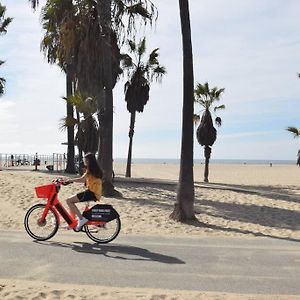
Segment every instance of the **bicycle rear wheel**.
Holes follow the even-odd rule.
[[[26,214],[24,219],[24,223],[25,229],[29,236],[36,240],[40,241],[44,241],[49,239],[53,237],[56,233],[59,227],[59,223],[57,215],[54,212],[52,208],[49,208],[48,214],[43,222],[40,222],[42,215],[46,205],[44,204],[36,204],[29,209]]]
[[[114,240],[118,235],[120,231],[121,227],[121,223],[120,218],[117,218],[113,220],[102,225],[94,226],[96,225],[85,225],[85,231],[88,237],[92,240],[98,243],[103,244],[108,243]]]

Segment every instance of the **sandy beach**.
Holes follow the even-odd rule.
[[[133,165],[133,179],[139,178],[142,182],[128,182],[122,180],[124,173],[124,165],[115,166],[116,176],[122,179],[116,182],[117,189],[123,194],[123,198],[117,199],[102,198],[102,203],[111,203],[119,212],[122,218],[122,234],[147,234],[204,236],[208,235],[243,236],[253,235],[292,239],[300,239],[300,189],[298,185],[298,180],[300,169],[295,166],[284,166],[280,165],[271,167],[260,165],[211,165],[210,184],[201,183],[203,165],[195,166],[195,212],[199,222],[189,225],[178,223],[171,220],[169,216],[172,211],[176,195],[176,179],[178,175],[178,165]],[[2,192],[0,219],[0,229],[10,229],[23,230],[23,218],[26,211],[31,205],[45,201],[35,197],[34,187],[39,185],[48,184],[57,175],[44,172],[4,170],[0,174],[0,188]],[[59,197],[63,201],[70,195],[80,192],[83,188],[79,183],[62,188]],[[153,184],[151,178],[169,180],[168,185],[163,180],[158,184]]]
[[[195,210],[198,221],[188,225],[175,222],[168,217],[172,211],[176,195],[176,182],[178,175],[178,165],[163,165],[133,164],[133,182],[124,181],[125,165],[117,164],[114,169],[117,176],[116,187],[123,194],[123,198],[115,199],[102,198],[102,202],[112,204],[120,213],[122,221],[122,234],[166,235],[170,236],[179,235],[188,237],[219,236],[234,236],[245,237],[262,236],[296,241],[300,241],[300,189],[298,184],[300,168],[292,165],[276,165],[272,167],[265,165],[211,165],[209,185],[202,183],[203,165],[195,165]],[[59,287],[50,283],[25,282],[0,279],[0,298],[11,299],[154,299],[294,299],[283,295],[277,297],[269,296],[217,294],[185,291],[159,291],[127,289],[115,289],[101,288],[101,294],[97,293],[99,287],[77,287],[64,285]],[[35,197],[34,186],[47,184],[58,175],[44,171],[36,172],[31,170],[9,169],[0,172],[1,205],[0,218],[0,230],[23,230],[23,220],[25,212],[31,205],[45,201]],[[83,189],[79,183],[62,188],[60,195],[61,200]]]
[[[0,279],[0,295],[1,299],[12,300],[18,299],[22,300],[29,299],[40,300],[38,299],[56,300],[65,299],[82,300],[80,299],[91,300],[98,299],[109,300],[113,299],[120,300],[130,300],[134,299],[147,300],[299,300],[300,296],[282,295],[278,296],[270,295],[247,295],[224,293],[201,292],[191,291],[178,291],[154,289],[115,288],[114,289],[107,287],[85,285],[77,286],[67,284],[63,284],[43,282],[39,282],[16,280],[6,280]]]

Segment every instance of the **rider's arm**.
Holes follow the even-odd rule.
[[[84,183],[86,180],[86,173],[84,174],[80,177],[78,178],[74,178],[73,180],[73,178],[65,180],[65,182],[70,183]]]

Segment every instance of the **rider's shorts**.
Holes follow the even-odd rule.
[[[89,190],[84,190],[86,191],[77,194],[77,196],[79,200],[79,202],[92,201],[97,201],[97,199],[94,193]]]

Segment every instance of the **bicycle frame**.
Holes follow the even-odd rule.
[[[74,216],[67,211],[59,200],[58,195],[60,187],[59,185],[53,184],[55,187],[54,191],[51,193],[47,199],[47,203],[44,210],[41,218],[38,222],[42,224],[44,222],[50,208],[52,208],[54,212],[58,219],[58,224],[60,224],[60,214],[62,217],[66,222],[69,226],[71,228],[75,230],[76,227],[78,222],[77,221]],[[107,223],[103,221],[89,221],[85,224],[88,225],[103,225]],[[86,210],[88,209],[88,205],[85,209]]]

